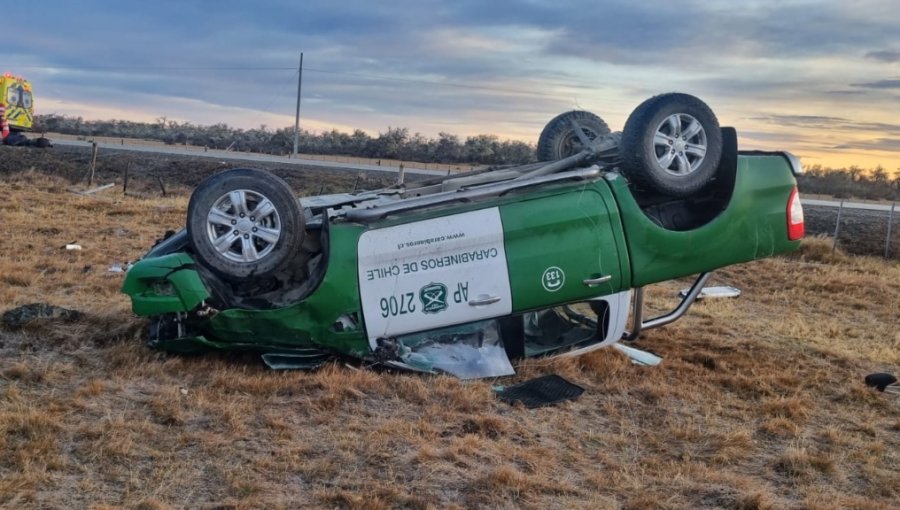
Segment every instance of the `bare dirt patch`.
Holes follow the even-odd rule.
[[[685,319],[667,328],[647,332],[637,344],[666,358],[658,368],[635,367],[615,351],[605,350],[568,361],[531,360],[517,364],[518,375],[498,381],[461,382],[451,378],[379,372],[335,361],[316,372],[271,372],[250,355],[168,356],[143,347],[145,323],[131,314],[127,297],[118,293],[122,276],[107,271],[110,264],[138,258],[163,231],[183,225],[189,186],[201,176],[175,174],[213,172],[217,167],[182,168],[166,175],[174,191],[162,199],[148,180],[145,197],[123,197],[117,188],[88,197],[67,193],[69,173],[84,171],[81,162],[53,169],[33,150],[31,169],[0,170],[4,235],[0,239],[0,311],[27,303],[46,302],[85,313],[77,323],[40,319],[19,330],[0,329],[0,508],[138,507],[143,508],[398,508],[897,508],[900,501],[900,400],[865,388],[861,380],[868,372],[900,372],[900,264],[832,254],[827,241],[811,239],[799,254],[737,266],[718,272],[713,282],[743,289],[740,299],[700,302]],[[558,373],[587,389],[580,400],[538,410],[510,407],[493,398],[491,384],[509,384],[547,373]],[[293,171],[296,187],[350,189],[356,177]],[[650,288],[648,299],[660,308],[685,282]],[[82,245],[80,252],[62,248],[72,240]]]

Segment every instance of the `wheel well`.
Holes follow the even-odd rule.
[[[714,178],[696,193],[689,197],[676,199],[660,194],[644,190],[632,189],[636,201],[645,215],[655,223],[666,229],[677,231],[692,230],[708,223],[725,210],[732,196],[736,179],[738,150],[736,130],[731,127],[721,127],[723,143],[721,158]]]

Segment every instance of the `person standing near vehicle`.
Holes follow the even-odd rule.
[[[5,105],[0,101],[0,140],[4,140],[9,134],[9,128],[6,117],[5,110]]]

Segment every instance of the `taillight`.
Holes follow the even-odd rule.
[[[793,241],[801,239],[804,235],[805,230],[804,223],[804,219],[802,206],[799,195],[798,189],[794,187],[790,196],[787,207],[787,218],[788,236],[789,240]]]

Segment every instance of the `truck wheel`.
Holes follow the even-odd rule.
[[[549,161],[558,160],[578,153],[584,146],[583,140],[592,141],[598,137],[609,134],[610,130],[606,123],[598,116],[590,112],[578,110],[573,110],[559,115],[552,119],[541,132],[537,147],[537,157],[539,161]],[[576,130],[576,126],[582,131],[582,137]]]
[[[289,186],[282,179],[263,171],[251,169],[233,169],[211,176],[200,183],[190,198],[187,217],[187,232],[190,244],[200,261],[220,275],[233,280],[244,280],[271,275],[288,267],[299,252],[305,235],[305,223],[303,213]]]
[[[620,151],[623,163],[622,169],[628,179],[640,188],[646,188],[675,197],[686,197],[697,191],[713,178],[718,166],[722,151],[722,136],[716,116],[704,102],[693,96],[680,93],[667,93],[650,98],[637,107],[629,117],[623,130]]]

